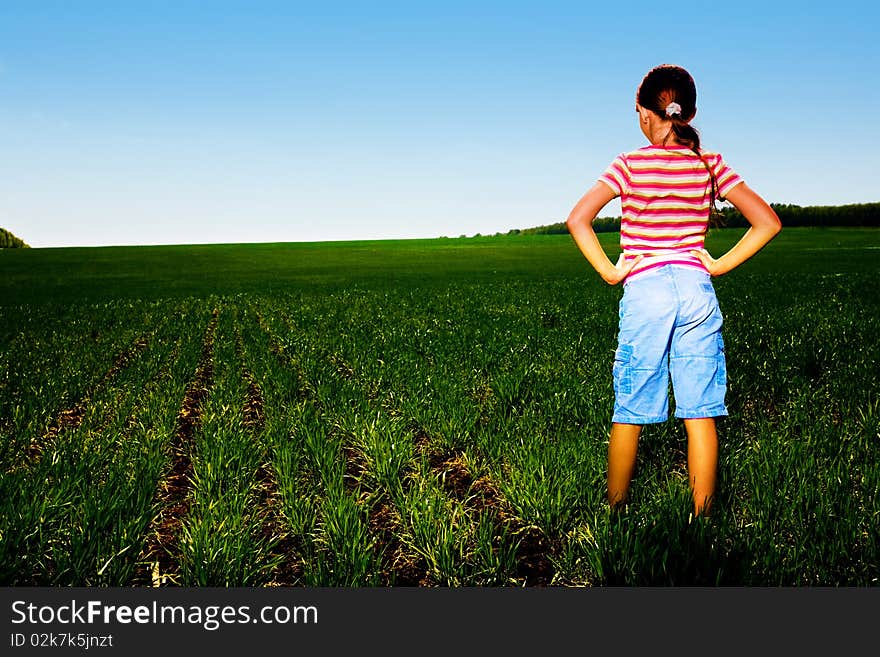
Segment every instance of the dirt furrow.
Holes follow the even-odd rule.
[[[377,491],[366,488],[364,481],[364,475],[368,467],[361,451],[351,445],[345,445],[343,449],[344,467],[343,484],[346,491],[355,497],[364,499],[379,498],[367,510],[368,525],[376,538],[376,550],[382,557],[382,585],[415,586],[428,586],[432,585],[427,573],[427,564],[423,558],[406,550],[398,535],[400,527],[399,514],[384,495],[376,495]],[[300,394],[310,400],[320,411],[323,407],[321,401],[310,387],[298,363],[285,352],[262,319],[258,317],[260,325],[270,338],[273,353],[297,372]],[[359,380],[355,370],[339,353],[330,353],[326,357],[336,375],[342,381],[350,385],[358,385]],[[288,318],[284,318],[291,331],[298,330]],[[370,401],[375,401],[375,391],[366,393]]]
[[[26,451],[26,461],[20,466],[26,468],[31,467],[39,461],[44,451],[66,431],[75,430],[81,425],[92,403],[92,399],[123,369],[139,356],[149,345],[150,335],[140,337],[126,349],[118,354],[109,369],[71,406],[59,412],[42,435],[33,439]]]
[[[295,359],[281,343],[274,334],[265,319],[259,312],[254,312],[258,323],[261,329],[269,339],[270,345],[270,350],[283,365],[290,368],[295,374],[297,379],[297,395],[299,400],[307,400],[320,407],[320,402],[314,390],[308,381],[299,362]]]
[[[416,450],[427,457],[430,469],[438,479],[446,492],[475,514],[489,514],[492,518],[499,536],[505,528],[508,534],[517,537],[517,575],[525,586],[547,586],[552,582],[555,570],[548,556],[556,549],[539,528],[524,524],[512,511],[500,490],[489,477],[481,477],[475,480],[468,468],[463,451],[436,452],[429,448],[430,439],[427,431],[413,420],[411,429]],[[368,398],[375,403],[379,396],[376,384],[362,379],[351,365],[339,354],[333,354],[328,358],[341,378],[354,381],[368,392]],[[349,450],[345,472],[353,479],[359,479],[364,467],[351,457],[354,450]],[[404,414],[390,395],[381,408],[397,415]]]
[[[368,526],[376,538],[377,552],[382,555],[382,567],[381,578],[383,586],[430,586],[432,583],[427,573],[427,563],[421,556],[408,552],[399,537],[400,524],[399,515],[394,506],[384,495],[380,495],[378,500],[371,504],[367,511]],[[344,470],[344,489],[354,497],[368,499],[378,493],[365,485],[363,476],[369,469],[361,451],[352,446],[345,446],[342,451],[345,459]]]
[[[276,474],[272,465],[265,459],[258,469],[257,476],[258,495],[257,508],[264,510],[264,517],[261,529],[263,539],[268,543],[273,544],[272,555],[282,557],[279,566],[275,569],[270,586],[288,586],[296,584],[302,578],[303,566],[301,558],[302,546],[297,538],[290,535],[286,529]],[[259,447],[259,439],[265,427],[265,404],[261,388],[246,363],[244,346],[239,327],[235,326],[236,351],[241,367],[241,376],[246,385],[246,391],[243,403],[243,427],[254,437],[255,447]]]
[[[213,383],[213,363],[214,341],[220,309],[215,309],[205,331],[200,359],[193,377],[187,386],[177,418],[172,443],[172,464],[169,472],[161,483],[157,492],[157,502],[160,512],[150,525],[147,534],[146,543],[139,560],[141,567],[136,578],[137,584],[157,586],[179,584],[178,551],[177,540],[183,520],[189,509],[189,497],[193,467],[190,453],[193,436],[199,425],[203,404]]]
[[[239,327],[235,325],[235,344],[236,354],[240,364],[241,375],[246,387],[246,392],[242,407],[243,421],[246,429],[255,435],[261,433],[265,425],[264,401],[261,388],[246,364],[243,342]]]
[[[443,453],[434,451],[426,453],[430,468],[448,494],[476,514],[489,514],[496,527],[496,534],[501,534],[505,526],[510,535],[518,537],[517,550],[517,575],[525,586],[549,586],[556,570],[547,555],[556,548],[537,527],[525,525],[511,510],[501,491],[487,475],[476,479],[470,473],[463,451],[454,450]]]
[[[382,555],[382,586],[432,586],[433,582],[427,572],[428,566],[424,558],[408,551],[399,536],[400,528],[399,514],[392,503],[383,495],[378,495],[379,499],[368,508],[367,515],[368,525],[376,537],[377,552]],[[356,496],[364,494],[369,498],[378,492],[367,489],[364,483],[364,476],[368,469],[368,465],[361,451],[350,445],[343,447],[344,463],[344,486],[349,493]],[[339,378],[354,385],[359,385],[363,383],[354,368],[339,353],[331,353],[326,357]],[[373,387],[365,390],[366,398],[372,402],[376,401],[377,388]],[[408,487],[408,478],[404,472],[401,483],[404,490]]]

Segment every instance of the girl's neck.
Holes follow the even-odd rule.
[[[660,126],[657,131],[651,134],[650,139],[651,145],[661,147],[676,147],[687,146],[678,142],[670,126]]]

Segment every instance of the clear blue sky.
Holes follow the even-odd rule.
[[[874,2],[632,2],[595,4],[583,2],[252,2],[0,0],[0,224],[35,246],[291,241],[406,238],[484,234],[560,221],[616,154],[644,145],[634,110],[634,91],[647,70],[658,63],[676,63],[689,69],[698,84],[698,112],[695,122],[707,147],[719,151],[767,201],[805,205],[880,201],[878,7]],[[615,202],[603,214],[620,213]]]

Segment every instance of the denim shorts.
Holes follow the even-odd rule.
[[[618,342],[613,367],[615,401],[612,423],[645,424],[667,421],[669,413],[668,393],[670,374],[675,400],[675,416],[679,418],[698,418],[726,416],[726,365],[721,328],[723,319],[709,274],[694,267],[665,265],[644,273],[625,285],[620,304]]]

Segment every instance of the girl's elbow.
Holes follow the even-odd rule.
[[[777,235],[782,229],[782,224],[777,214],[773,209],[768,207],[766,212],[755,217],[754,227],[763,231],[771,239]]]

